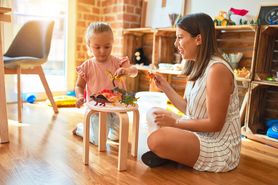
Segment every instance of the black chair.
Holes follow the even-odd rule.
[[[47,95],[52,105],[54,112],[58,114],[58,109],[54,100],[51,92],[47,82],[41,65],[47,61],[48,56],[50,49],[52,34],[54,25],[54,21],[49,21],[33,20],[35,21],[30,21],[24,24],[17,34],[6,53],[4,54],[3,61],[4,59],[5,74],[17,74],[18,105],[18,122],[22,123],[22,103],[20,79],[20,74],[38,74],[44,87]]]

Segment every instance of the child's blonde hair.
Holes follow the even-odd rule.
[[[88,45],[89,45],[90,38],[91,38],[94,33],[110,32],[113,33],[111,28],[109,24],[104,22],[92,22],[94,23],[90,23],[90,24],[87,28],[85,36],[87,46]]]

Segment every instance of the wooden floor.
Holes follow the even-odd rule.
[[[175,185],[179,184],[190,185],[262,185],[271,185],[278,184],[277,176],[278,172],[278,150],[246,139],[242,141],[241,159],[239,167],[233,171],[226,173],[217,173],[199,172],[184,166],[172,164],[162,167],[151,169],[144,165],[140,158],[143,152],[147,151],[146,140],[147,133],[143,122],[140,126],[138,159],[129,156],[128,163],[128,170],[125,172],[117,172],[117,145],[113,144],[107,144],[107,152],[98,152],[97,147],[91,145],[90,150],[90,162],[88,167],[82,164],[82,139],[76,136],[72,135],[72,130],[78,122],[82,121],[82,111],[72,108],[65,108],[59,109],[59,114],[54,115],[51,108],[40,104],[36,105],[24,104],[23,113],[23,124],[19,124],[15,121],[17,112],[15,104],[8,105],[9,119],[9,134],[10,142],[7,144],[0,144],[0,185],[38,185],[42,184],[53,185],[68,185],[75,184],[79,185],[88,184],[125,184],[140,185],[144,184]]]

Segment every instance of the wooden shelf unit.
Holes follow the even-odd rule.
[[[269,25],[265,26],[260,26],[260,33],[258,41],[258,48],[257,48],[255,65],[253,67],[253,77],[250,88],[249,94],[248,107],[247,106],[245,125],[242,130],[245,135],[249,138],[272,146],[278,148],[278,140],[269,137],[265,135],[268,128],[266,128],[266,121],[270,119],[278,119],[278,83],[276,73],[278,70],[278,25]],[[272,77],[277,80],[267,80],[267,77]]]
[[[176,28],[161,28],[157,29],[145,28],[133,28],[123,30],[124,42],[123,51],[123,55],[133,59],[133,55],[137,47],[138,48],[143,48],[146,57],[149,65],[150,64],[157,67],[159,63],[174,63],[175,59],[176,47],[175,49],[174,44],[176,37]],[[127,79],[127,88],[132,91],[138,92],[139,91],[160,91],[151,83],[147,73],[151,70],[146,66],[137,66],[139,72],[138,76],[134,79]],[[171,84],[174,89],[182,96],[183,96],[185,86],[186,82],[186,77],[181,75],[178,71],[170,70],[155,70],[159,73],[165,77]],[[133,64],[136,63],[132,60]]]

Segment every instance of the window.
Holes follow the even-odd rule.
[[[8,6],[12,8],[12,15],[13,17],[11,25],[5,26],[5,37],[5,46],[6,50],[18,31],[25,22],[36,19],[54,20],[55,22],[50,51],[47,62],[42,65],[49,85],[52,92],[64,92],[73,89],[73,82],[69,82],[70,80],[74,81],[74,66],[74,45],[68,46],[67,42],[76,43],[68,40],[74,40],[75,28],[69,29],[69,25],[75,26],[73,22],[75,21],[75,11],[75,1],[61,0],[12,0]],[[22,92],[25,93],[31,92],[41,94],[45,92],[40,80],[38,76],[34,75],[22,75]],[[14,76],[6,75],[6,83],[7,101],[16,101],[16,99],[12,100],[8,97],[14,97],[16,92],[16,77]],[[71,15],[71,20],[68,19],[68,15]]]

